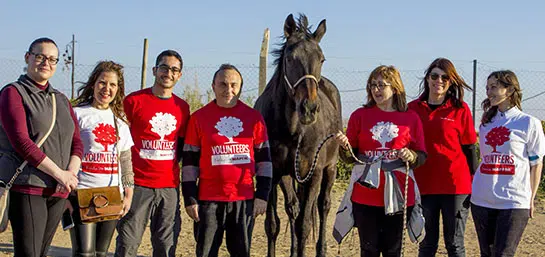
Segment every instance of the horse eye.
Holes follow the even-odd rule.
[[[326,60],[325,58],[321,60],[322,65]]]

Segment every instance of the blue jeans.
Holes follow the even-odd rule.
[[[445,244],[449,257],[465,257],[464,235],[466,222],[469,212],[469,195],[465,194],[458,195],[452,194],[440,194],[436,195],[422,195],[422,200],[423,212],[425,219],[425,224],[426,236],[419,246],[419,257],[430,257],[435,256],[438,248],[439,234],[439,223],[440,215],[442,216],[443,230],[443,236]]]
[[[472,203],[471,208],[479,243],[481,253],[481,257],[497,256],[498,257],[510,257],[515,256],[515,253],[529,219],[529,209],[495,209],[483,207],[473,204]]]

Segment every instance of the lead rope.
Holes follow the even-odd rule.
[[[409,163],[407,160],[405,163],[406,172],[404,195],[403,217],[402,229],[401,248],[401,255],[399,256],[403,257],[405,253],[405,243],[406,239],[405,238],[406,236],[405,229],[407,229],[407,202],[408,192],[409,172]]]
[[[299,136],[295,156],[294,162],[295,172],[295,177],[298,182],[302,184],[308,181],[312,176],[315,170],[317,164],[317,160],[320,152],[324,144],[330,139],[336,135],[333,133],[328,135],[327,135],[325,139],[321,141],[314,156],[311,167],[308,174],[302,179],[299,170],[299,159],[300,147],[302,139],[302,135]],[[357,158],[354,153],[351,147],[348,147],[351,157],[358,163],[364,165],[368,165],[373,164],[380,161],[386,157],[391,151],[391,150],[385,153],[372,161],[363,161]]]
[[[317,163],[317,159],[320,151],[324,144],[330,139],[336,135],[332,133],[327,136],[319,145],[314,157],[309,173],[302,179],[299,173],[299,158],[300,146],[302,139],[302,135],[299,136],[296,151],[294,163],[295,169],[295,176],[296,180],[300,183],[304,183],[308,181],[312,176],[314,172]],[[409,182],[409,163],[408,160],[405,164],[406,171],[404,196],[403,215],[402,229],[401,248],[401,257],[405,256],[404,255],[405,249],[405,233],[407,218],[406,220],[407,210],[408,182]],[[357,158],[354,153],[351,147],[348,147],[351,156],[358,164],[368,165],[381,161],[393,150],[391,150],[385,153],[379,157],[371,161],[363,161]],[[341,243],[339,244],[338,251],[338,256],[340,256]],[[354,234],[352,232],[352,242],[354,238]]]

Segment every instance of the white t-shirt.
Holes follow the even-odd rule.
[[[479,137],[481,157],[482,161],[473,179],[471,202],[476,205],[497,209],[529,209],[531,201],[530,167],[542,161],[545,151],[545,138],[541,122],[536,118],[525,113],[514,107],[503,113],[499,112],[486,126],[480,126]]]
[[[128,124],[117,118],[117,124],[119,131],[119,142],[116,144],[116,137],[114,119],[114,115],[111,109],[103,110],[99,110],[89,105],[81,107],[75,107],[74,111],[77,117],[79,125],[81,138],[84,148],[84,153],[81,168],[78,174],[79,183],[77,188],[80,189],[120,185],[121,170],[118,166],[118,152],[129,151],[133,143]]]

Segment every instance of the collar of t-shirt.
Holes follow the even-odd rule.
[[[506,118],[504,119],[508,119],[512,117],[513,117],[521,112],[517,107],[513,107],[503,112],[502,112],[498,110],[497,114],[495,115],[494,120],[501,119]]]
[[[431,104],[426,100],[421,100],[421,104],[427,106],[433,111],[441,107],[445,107],[446,108],[450,106],[451,104],[451,103],[450,99],[446,99],[445,97],[445,100],[440,104]]]
[[[234,106],[230,107],[223,107],[218,105],[216,99],[215,99],[213,100],[212,101],[217,108],[226,110],[233,109],[240,106],[239,102],[241,101],[237,100],[236,104]]]

